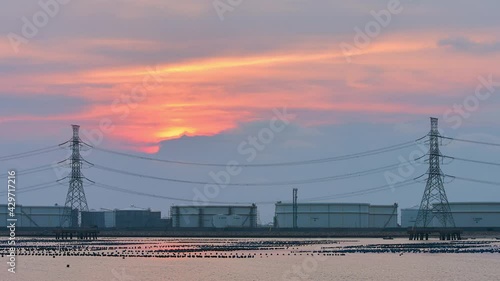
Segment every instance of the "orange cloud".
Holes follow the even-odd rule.
[[[145,151],[155,151],[158,141],[179,137],[184,134],[197,135],[211,135],[236,127],[239,123],[270,118],[272,108],[285,106],[294,109],[325,113],[407,114],[427,115],[444,112],[448,106],[430,103],[418,106],[411,102],[404,103],[404,96],[411,93],[413,98],[430,99],[435,92],[453,96],[455,88],[474,89],[477,75],[488,73],[499,73],[496,63],[500,57],[496,53],[487,58],[454,53],[438,46],[436,42],[444,36],[444,32],[414,33],[410,36],[401,34],[375,40],[370,46],[360,49],[353,57],[353,63],[347,64],[337,42],[325,41],[297,45],[286,49],[258,54],[209,57],[170,64],[161,64],[150,69],[131,65],[108,67],[113,61],[109,58],[102,58],[106,65],[79,71],[38,73],[34,75],[18,73],[0,77],[4,90],[13,93],[43,93],[63,88],[64,94],[83,97],[92,103],[85,112],[45,117],[25,116],[3,117],[0,122],[12,122],[18,120],[57,121],[70,120],[80,120],[90,126],[98,127],[100,121],[106,118],[111,120],[116,128],[106,136],[113,140],[127,140],[128,145],[135,144]],[[77,60],[96,59],[96,55],[84,52],[97,46],[104,46],[119,50],[127,50],[132,46],[144,52],[156,50],[164,46],[150,41],[115,39],[77,41],[74,51],[56,49],[52,50],[44,49],[29,51],[25,56],[52,61],[61,61],[75,55]],[[155,73],[163,80],[158,86],[144,91],[145,100],[134,102],[133,89],[143,87],[143,79]],[[321,118],[318,122],[338,122]],[[485,35],[479,33],[478,38],[485,40]],[[0,44],[0,51],[6,46]]]

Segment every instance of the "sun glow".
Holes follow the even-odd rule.
[[[161,139],[170,139],[179,137],[185,135],[192,134],[196,133],[197,130],[195,128],[185,127],[170,127],[170,128],[159,131],[156,136]]]

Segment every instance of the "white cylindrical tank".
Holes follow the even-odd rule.
[[[369,226],[370,204],[364,203],[299,203],[297,206],[297,226],[300,228],[368,228]],[[278,202],[275,206],[276,222],[278,227],[283,228],[291,228],[293,225],[293,204],[289,203],[284,203]],[[390,204],[388,207],[393,208]]]
[[[450,202],[449,205],[456,227],[473,228],[479,228],[500,227],[500,202]],[[410,227],[414,225],[418,214],[418,209],[402,209],[401,223],[402,227]],[[438,220],[434,217],[431,226],[436,227],[440,227],[441,225]]]
[[[228,216],[227,225],[229,227],[243,227],[244,221],[243,217],[242,217],[238,215],[230,215],[232,216]]]
[[[236,215],[216,215],[214,216],[213,217],[213,226],[216,228],[240,228],[244,226],[244,219],[242,216]]]
[[[500,227],[500,202],[450,202],[450,207],[455,223],[457,227],[469,227],[473,228],[484,227]]]
[[[213,216],[213,222],[212,222],[214,227],[217,228],[226,228],[228,224],[228,216],[226,215],[217,215]]]
[[[258,217],[257,207],[253,204],[251,205],[220,205],[198,206],[171,206],[171,214],[173,223],[173,227],[205,227],[210,228],[214,227],[218,228],[231,227],[244,227],[253,228],[257,226]],[[230,218],[233,215],[239,216]]]
[[[115,228],[116,226],[116,222],[115,211],[108,211],[104,212],[104,218],[105,228]]]

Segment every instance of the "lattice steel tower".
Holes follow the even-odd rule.
[[[428,176],[426,187],[422,199],[415,224],[415,228],[424,228],[429,227],[434,217],[436,217],[440,223],[442,227],[455,227],[455,223],[451,213],[450,207],[444,187],[443,182],[444,175],[440,167],[440,160],[442,156],[439,147],[440,143],[439,141],[440,135],[438,129],[438,118],[431,118],[431,130],[429,134],[429,167],[427,174]]]
[[[83,144],[79,136],[79,130],[80,126],[76,125],[72,125],[73,131],[73,138],[69,141],[72,154],[68,160],[71,168],[71,173],[69,176],[69,188],[67,194],[65,205],[66,209],[65,208],[64,223],[69,220],[73,223],[69,224],[75,226],[75,223],[71,221],[73,210],[78,210],[78,225],[81,225],[81,211],[89,211],[82,180],[85,179],[81,171],[84,161],[80,154],[80,150]],[[64,222],[60,225],[63,226]]]

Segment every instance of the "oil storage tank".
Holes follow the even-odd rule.
[[[403,208],[405,209],[401,209],[401,226],[405,228],[412,227],[415,225],[416,220],[418,213],[419,208]]]
[[[500,228],[500,202],[449,202],[450,207],[455,223],[456,227],[469,228]]]
[[[171,208],[172,226],[178,228],[255,228],[257,225],[257,208],[255,204],[250,205],[220,205],[198,206],[172,206]]]
[[[15,218],[17,219],[16,226],[20,228],[48,228],[69,227],[77,225],[78,219],[78,214],[76,210],[71,210],[71,208],[57,205],[53,206],[33,206],[17,205],[15,209]],[[6,219],[8,214],[7,205],[0,205],[0,226],[3,226],[7,221]],[[65,219],[63,218],[69,214],[70,219]]]
[[[114,210],[115,219],[115,227],[119,229],[138,229],[157,228],[161,228],[161,212],[157,212],[149,210]]]
[[[217,215],[213,216],[213,227],[218,228],[240,228],[245,227],[246,221],[245,217],[243,217],[239,215]]]
[[[388,227],[396,227],[397,223],[397,207],[393,205],[378,205],[372,206],[366,203],[299,203],[297,206],[297,228],[383,228],[387,222]],[[294,212],[292,203],[286,203],[278,202],[275,206],[275,223],[277,228],[292,228],[294,224]]]
[[[116,218],[115,211],[105,211],[104,214],[104,228],[116,228]]]
[[[105,213],[101,211],[92,211],[88,212],[81,212],[81,219],[82,227],[89,228],[94,227],[101,228],[105,228]]]
[[[450,202],[449,205],[456,227],[465,228],[500,228],[500,202]],[[418,214],[418,208],[411,208],[407,209],[402,209],[401,214],[401,223],[402,227],[413,227]],[[440,226],[439,222],[434,218],[430,226],[436,227]]]
[[[370,205],[369,214],[369,228],[394,228],[398,227],[398,203],[393,205]]]

